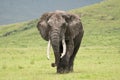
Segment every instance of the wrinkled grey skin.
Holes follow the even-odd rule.
[[[74,59],[79,48],[81,43],[84,32],[82,24],[80,20],[79,16],[75,15],[76,14],[71,14],[64,11],[54,11],[56,12],[52,12],[44,13],[41,17],[37,25],[38,30],[39,30],[42,37],[44,39],[47,41],[50,40],[51,42],[52,47],[54,52],[55,59],[55,63],[52,63],[52,67],[57,66],[57,73],[66,73],[71,72],[73,71],[73,67]],[[66,53],[64,57],[62,58],[60,58],[61,54],[63,50],[62,42],[60,41],[64,38],[65,38],[66,46],[67,50],[66,48]]]

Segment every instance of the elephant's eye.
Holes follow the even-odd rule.
[[[66,26],[66,23],[63,23],[62,26]]]

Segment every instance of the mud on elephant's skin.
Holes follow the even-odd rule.
[[[60,11],[56,10],[58,11],[52,12],[44,13],[41,17],[39,21],[38,22],[37,27],[41,35],[44,40],[49,41],[48,43],[47,56],[49,60],[49,48],[51,44],[54,52],[55,59],[55,63],[50,64],[54,67],[57,66],[57,73],[65,73],[72,72],[73,70],[74,61],[76,54],[77,53],[81,43],[84,32],[83,27],[81,22],[80,17],[75,14],[72,14],[64,11]]]

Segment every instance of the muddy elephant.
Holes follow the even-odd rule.
[[[45,13],[43,14],[38,22],[37,27],[41,35],[44,40],[48,41],[47,56],[49,60],[49,48],[51,44],[54,52],[55,59],[55,63],[51,63],[52,67],[57,67],[57,73],[65,73],[72,72],[73,70],[74,61],[76,54],[77,53],[81,43],[84,32],[82,24],[79,16],[74,14],[69,13],[64,11],[57,10],[57,11]]]

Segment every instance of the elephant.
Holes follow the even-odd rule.
[[[49,49],[51,44],[53,49],[55,59],[55,63],[52,63],[51,66],[54,67],[56,66],[57,73],[66,73],[73,72],[74,60],[80,46],[84,33],[84,31],[82,23],[79,16],[75,14],[64,11],[58,10],[51,12],[47,12],[42,15],[39,20],[37,24],[37,28],[39,32],[40,33],[42,38],[47,41],[48,41],[47,56],[49,60],[49,52],[50,54]]]

